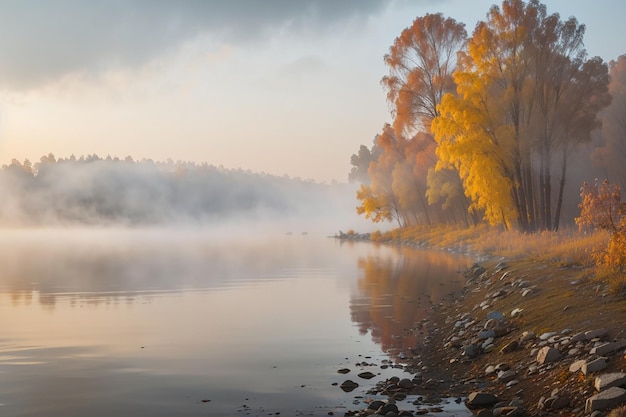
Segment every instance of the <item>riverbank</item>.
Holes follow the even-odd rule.
[[[426,331],[428,335],[425,345],[406,353],[408,366],[413,374],[414,392],[433,397],[460,397],[483,401],[483,404],[468,404],[478,415],[589,415],[596,410],[604,415],[620,404],[626,404],[626,392],[621,391],[626,385],[626,302],[623,294],[614,294],[609,284],[595,280],[589,269],[572,263],[539,261],[520,258],[485,257],[465,274],[465,287],[462,294],[435,305],[430,320],[417,325],[415,331]],[[602,401],[607,394],[614,400]],[[473,399],[472,393],[482,393]]]

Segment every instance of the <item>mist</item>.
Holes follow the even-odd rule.
[[[307,233],[311,232],[331,234],[339,230],[368,225],[354,211],[354,186],[346,184],[323,184],[312,181],[240,170],[230,170],[206,164],[183,162],[121,159],[109,157],[103,159],[95,155],[84,157],[56,158],[50,154],[35,164],[15,160],[0,170],[0,185],[4,195],[0,203],[0,226],[7,228],[102,228],[173,228],[194,229],[199,227],[228,235],[266,233]]]

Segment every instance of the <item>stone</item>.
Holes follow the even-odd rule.
[[[503,371],[498,374],[498,380],[502,381],[502,382],[506,383],[516,378],[516,372],[513,370],[506,370],[508,371]]]
[[[346,392],[350,392],[357,388],[359,385],[359,384],[351,380],[345,380],[340,386],[341,389]]]
[[[514,340],[504,345],[500,351],[500,352],[504,354],[506,353],[510,353],[518,349],[519,345],[519,342],[516,340]]]
[[[576,356],[580,354],[581,352],[579,348],[573,348],[568,350],[568,356]]]
[[[398,382],[398,386],[403,389],[408,390],[410,390],[414,388],[414,384],[413,383],[410,379],[404,378]]]
[[[538,351],[537,356],[537,362],[542,365],[553,362],[561,358],[560,352],[558,350],[548,346],[545,346]]]
[[[626,386],[626,373],[620,372],[611,373],[600,375],[595,378],[594,385],[595,389],[600,392],[612,387],[622,387]]]
[[[539,336],[540,340],[547,340],[552,337],[558,334],[556,333],[558,332],[546,332]]]
[[[520,342],[524,342],[532,340],[536,338],[536,336],[534,332],[530,331],[524,331],[520,337]]]
[[[620,339],[620,340],[613,342],[606,343],[596,346],[591,349],[590,354],[596,354],[600,356],[606,355],[626,347],[626,339]]]
[[[581,370],[585,375],[595,372],[601,371],[607,367],[607,363],[605,359],[603,358],[597,358],[597,359],[587,362],[586,362],[582,365]]]
[[[521,382],[517,379],[513,379],[506,383],[506,387],[510,388],[511,387],[520,383]]]
[[[468,408],[481,408],[488,407],[498,402],[498,399],[493,394],[482,392],[471,392],[466,400],[466,404]]]
[[[463,342],[461,338],[456,336],[454,336],[450,339],[449,344],[452,347],[457,348],[461,347]]]
[[[370,379],[375,377],[376,375],[371,372],[367,371],[358,374],[359,377],[365,379]]]
[[[571,341],[574,343],[586,340],[586,337],[584,332],[580,332],[580,333],[575,334],[571,337]]]
[[[485,375],[490,375],[495,374],[496,370],[495,366],[491,365],[488,365],[485,370]]]
[[[463,351],[463,355],[468,357],[469,358],[474,358],[480,355],[481,352],[480,347],[472,344],[473,345],[468,345],[464,347]]]
[[[586,413],[590,413],[597,410],[601,410],[614,407],[626,401],[626,389],[616,387],[612,387],[587,399],[585,409]]]
[[[495,366],[496,371],[500,372],[509,370],[511,368],[509,364],[502,362],[504,363],[500,363]]]
[[[339,369],[337,372],[341,374],[346,374],[350,372],[351,370],[347,368],[341,368],[343,369]]]
[[[486,317],[487,319],[491,319],[500,321],[505,319],[505,318],[504,314],[498,311],[493,311],[489,313],[488,313]]]
[[[395,413],[397,414],[399,410],[398,409],[397,405],[392,403],[387,403],[379,410],[378,414],[383,415],[389,415],[389,413]]]
[[[606,329],[597,329],[599,330],[594,330],[585,332],[585,336],[586,340],[590,340],[596,338],[603,338],[608,334],[608,330]]]
[[[485,408],[480,410],[474,415],[477,417],[492,417],[494,416],[492,410]]]
[[[566,396],[553,395],[544,401],[544,409],[558,410],[569,406],[570,402],[570,398]]]
[[[478,337],[483,340],[489,339],[490,338],[494,338],[496,335],[494,330],[485,330],[478,333]]]
[[[494,408],[493,412],[493,416],[495,417],[499,417],[504,416],[513,417],[522,416],[523,412],[520,408],[511,406],[504,406],[502,407]]]
[[[575,373],[581,370],[583,366],[586,362],[585,360],[579,360],[574,362],[570,365],[569,370],[570,372]]]
[[[385,405],[385,402],[384,402],[380,400],[376,400],[374,401],[373,401],[368,405],[367,409],[376,411],[377,410],[378,410]]]

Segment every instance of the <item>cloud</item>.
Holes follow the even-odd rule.
[[[276,33],[287,33],[294,36],[318,35],[341,26],[342,22],[365,18],[381,11],[387,3],[376,0],[343,0],[339,2],[322,0],[297,1],[289,0],[195,0],[179,1],[157,0],[113,0],[101,1],[63,0],[16,0],[1,2],[0,7],[0,88],[16,90],[34,88],[73,73],[101,73],[113,67],[133,67],[140,66],[161,55],[174,50],[186,41],[201,35],[213,38],[218,48],[225,44],[242,44],[261,41]]]

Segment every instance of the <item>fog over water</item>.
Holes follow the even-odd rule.
[[[379,367],[419,339],[403,330],[426,316],[431,301],[437,301],[458,286],[458,269],[468,261],[441,252],[436,258],[421,257],[419,251],[399,252],[396,248],[349,242],[344,244],[312,230],[308,233],[217,233],[211,229],[108,229],[50,229],[6,230],[0,237],[0,326],[3,330],[0,340],[0,414],[11,416],[95,416],[128,415],[139,416],[204,415],[226,416],[248,411],[257,416],[271,413],[324,415],[354,407],[353,400],[377,381],[359,380],[361,388],[349,394],[332,385],[346,379],[336,371],[344,366],[352,369],[351,379],[364,370],[376,371],[378,380],[402,373],[401,369]],[[354,364],[366,360],[374,365],[364,367]],[[420,268],[407,258],[418,256]]]

